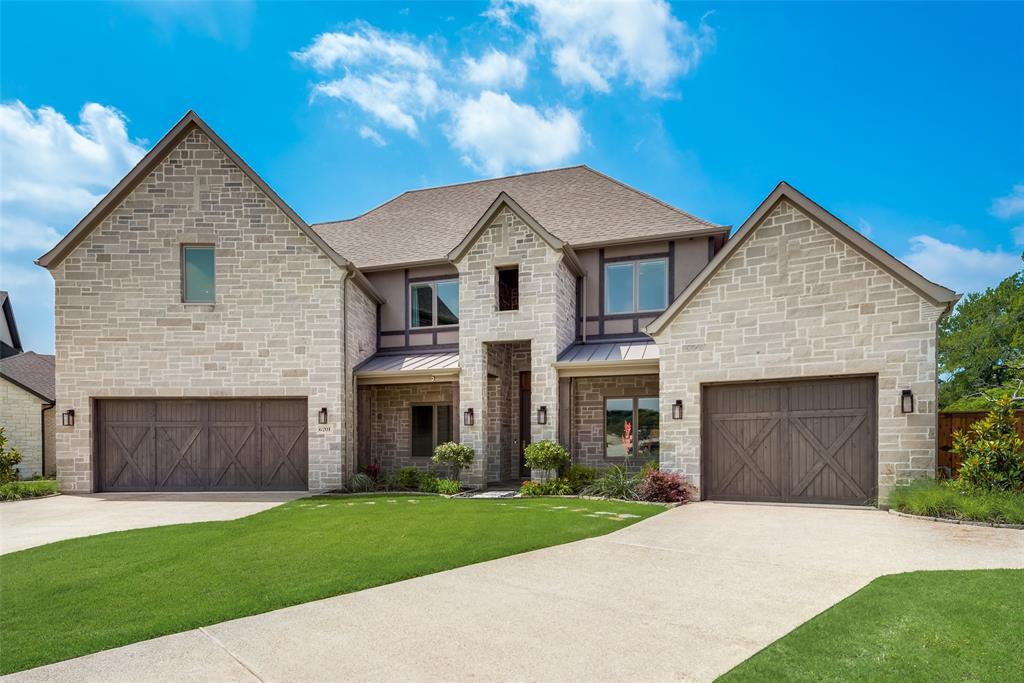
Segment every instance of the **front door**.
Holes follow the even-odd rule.
[[[530,472],[526,465],[525,456],[525,447],[530,443],[531,435],[531,372],[519,372],[519,442],[518,446],[519,454],[519,477],[530,477]]]

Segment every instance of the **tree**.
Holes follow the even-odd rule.
[[[939,402],[941,408],[965,410],[989,408],[991,394],[1018,393],[1018,384],[1024,380],[1024,268],[1006,278],[998,285],[983,292],[967,294],[950,315],[939,323],[938,361],[940,377]]]

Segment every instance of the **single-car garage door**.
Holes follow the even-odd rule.
[[[811,503],[864,504],[876,497],[877,477],[876,381],[873,376],[704,386],[702,439],[703,455],[702,480],[706,499]]]
[[[97,456],[99,488],[104,491],[280,490],[307,490],[308,456],[307,413],[306,399],[203,399],[112,399],[97,401]]]

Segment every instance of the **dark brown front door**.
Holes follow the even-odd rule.
[[[275,490],[303,490],[307,488],[308,456],[306,399],[201,400],[179,399],[118,399],[97,401],[97,463],[99,489],[105,491]]]
[[[874,499],[877,491],[876,381],[870,377],[856,377],[708,386],[704,388],[702,439],[703,455],[702,478],[705,499],[784,502],[864,504]]]
[[[530,475],[530,469],[526,466],[525,455],[525,448],[531,441],[531,372],[519,372],[519,477],[526,477]]]

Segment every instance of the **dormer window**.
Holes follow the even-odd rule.
[[[418,282],[410,284],[410,328],[423,328],[453,326],[458,325],[459,319],[459,287],[457,279],[426,282]]]
[[[518,266],[510,266],[497,268],[497,302],[499,311],[513,311],[519,309],[519,270]]]
[[[666,258],[612,262],[605,264],[605,298],[604,305],[606,314],[627,314],[643,312],[659,312],[665,309],[668,303],[668,262]]]

